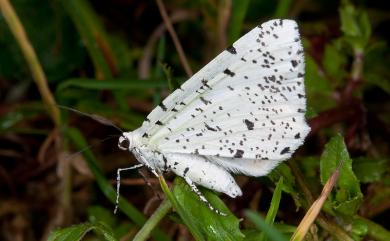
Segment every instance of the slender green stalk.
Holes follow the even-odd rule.
[[[165,199],[160,205],[156,211],[153,214],[146,222],[136,235],[133,240],[134,241],[142,241],[146,240],[150,237],[153,230],[157,225],[166,215],[172,207],[172,206],[171,202],[167,199]]]
[[[275,241],[286,241],[285,237],[274,227],[266,223],[265,221],[261,216],[254,212],[249,210],[248,209],[245,213],[246,216],[255,224],[256,228],[266,234],[268,240]]]
[[[114,61],[109,61],[114,59],[111,53],[110,47],[105,36],[104,31],[100,26],[97,18],[91,8],[88,2],[84,0],[65,0],[61,1],[67,12],[71,18],[84,42],[84,43],[94,65],[95,73],[97,79],[113,79],[113,72],[110,68],[110,64],[111,62],[112,69],[116,69]],[[104,54],[103,46],[105,46],[106,51],[106,56]]]
[[[251,0],[233,0],[232,3],[231,13],[231,17],[229,23],[228,40],[229,44],[231,44],[240,37],[241,31],[243,24],[248,8],[250,1]]]
[[[386,241],[390,240],[390,231],[381,226],[374,222],[365,218],[359,217],[357,218],[355,218],[365,224],[368,228],[368,236],[372,237],[374,240],[381,241]]]
[[[3,15],[10,29],[18,43],[30,69],[33,78],[39,90],[40,94],[47,109],[53,121],[58,128],[60,125],[60,113],[53,96],[48,86],[46,77],[42,67],[32,46],[28,38],[23,26],[18,17],[11,3],[7,0],[0,0],[0,8]]]
[[[360,49],[355,49],[354,52],[354,60],[352,64],[351,74],[351,78],[353,81],[357,81],[361,80],[363,72],[363,62],[364,54],[362,50]]]
[[[290,0],[282,0],[278,2],[278,5],[275,12],[274,17],[281,18],[286,17],[288,14],[288,12],[290,9],[292,1]]]

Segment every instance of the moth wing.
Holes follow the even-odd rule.
[[[163,153],[182,153],[221,158],[226,163],[233,161],[241,162],[246,159],[255,160],[272,161],[276,163],[288,158],[302,143],[309,130],[304,117],[306,102],[303,77],[304,73],[304,58],[297,25],[293,20],[273,20],[265,23],[249,32],[237,41],[227,50],[223,52],[163,101],[161,106],[156,108],[148,117],[148,122],[144,125],[149,146]]]

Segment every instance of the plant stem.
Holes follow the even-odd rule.
[[[22,53],[28,64],[34,80],[38,88],[42,98],[51,117],[56,126],[59,127],[60,125],[60,113],[53,96],[48,86],[46,77],[42,67],[30,42],[24,29],[24,28],[19,19],[9,0],[0,0],[0,8],[7,23],[10,29],[18,43],[21,49]]]
[[[301,221],[296,230],[290,240],[299,241],[303,240],[307,233],[310,227],[317,218],[323,206],[331,191],[336,183],[339,176],[340,170],[340,166],[339,166],[328,180],[324,186],[321,194],[317,200],[315,200],[306,213],[304,217]]]
[[[179,58],[183,66],[188,77],[191,77],[193,74],[186,57],[183,49],[173,27],[170,19],[166,11],[164,4],[161,0],[156,0],[161,16],[165,24],[167,29],[170,34],[173,41],[176,49],[178,52]]]
[[[167,199],[165,199],[160,205],[156,211],[153,214],[147,221],[139,231],[134,238],[133,241],[140,241],[147,240],[149,236],[150,236],[152,231],[167,213],[168,213],[172,206],[171,202]]]
[[[332,221],[327,219],[322,216],[318,216],[317,220],[316,221],[319,225],[338,240],[349,241],[354,241],[354,239],[350,237],[347,232],[337,224]]]
[[[367,235],[374,239],[374,240],[381,241],[385,241],[390,240],[390,231],[381,226],[374,222],[371,222],[373,221],[361,217],[357,217],[356,219],[362,222],[368,227],[368,231]]]

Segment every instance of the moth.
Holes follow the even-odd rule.
[[[254,28],[221,53],[172,93],[148,115],[140,128],[130,132],[123,132],[117,145],[120,149],[132,152],[140,164],[133,167],[118,169],[118,180],[121,171],[146,166],[157,176],[170,171],[183,178],[204,203],[217,212],[197,188],[198,185],[223,193],[233,198],[242,195],[242,191],[231,174],[240,174],[257,177],[266,175],[282,161],[288,159],[303,142],[310,130],[305,120],[306,102],[304,83],[304,53],[299,34],[297,23],[292,20],[275,19],[264,23]]]

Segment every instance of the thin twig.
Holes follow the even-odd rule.
[[[218,18],[218,43],[221,48],[225,48],[228,44],[227,36],[226,31],[227,31],[231,13],[232,1],[230,0],[226,0],[228,1],[221,1],[219,5]]]
[[[8,0],[0,0],[0,8],[6,21],[8,25],[19,45],[21,49],[22,53],[28,64],[34,80],[35,81],[40,93],[43,100],[55,125],[58,127],[60,126],[60,114],[59,110],[56,106],[54,98],[48,86],[46,77],[42,67],[30,42],[27,36],[23,26],[20,21],[16,13],[11,4]]]
[[[138,74],[141,79],[145,79],[149,78],[150,68],[153,53],[157,40],[165,33],[166,29],[166,27],[164,23],[160,23],[162,24],[158,25],[150,36],[144,49],[143,54],[139,62],[138,69]],[[170,17],[170,19],[173,24],[190,19],[194,19],[197,15],[196,12],[192,12],[180,10],[173,12]]]
[[[352,65],[350,76],[345,87],[344,88],[343,93],[343,97],[342,101],[344,102],[347,100],[351,99],[353,93],[361,83],[362,82],[363,66],[364,53],[363,50],[359,49],[354,49],[354,59]]]
[[[180,60],[186,73],[189,77],[193,75],[193,73],[189,65],[186,57],[179,40],[174,29],[167,13],[164,5],[162,1],[163,0],[156,0],[161,16],[165,24],[167,29],[170,34],[173,41],[176,49],[179,55]]]
[[[318,224],[325,230],[330,234],[337,238],[339,240],[352,240],[352,239],[347,232],[343,229],[336,223],[323,217],[320,213],[316,220],[317,225]],[[312,194],[306,183],[302,174],[299,169],[296,165],[295,163],[290,161],[289,165],[294,176],[297,181],[298,186],[304,194],[307,203],[302,203],[304,208],[304,209],[308,210],[310,204],[314,203],[314,199]]]
[[[315,220],[319,214],[326,200],[337,181],[340,173],[340,169],[342,164],[339,164],[338,168],[336,169],[332,175],[328,180],[324,186],[321,194],[317,200],[315,200],[309,209],[306,213],[304,217],[301,221],[293,235],[290,240],[299,241],[303,240],[307,233],[310,227]],[[343,163],[343,161],[340,162]]]

